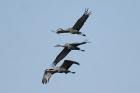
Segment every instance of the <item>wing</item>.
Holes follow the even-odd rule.
[[[79,63],[74,61],[68,60],[64,60],[64,62],[61,66],[61,68],[64,68],[68,70],[71,66],[73,64],[81,65]]]
[[[72,43],[72,45],[77,46],[88,43],[90,42],[83,41],[85,42],[76,43]]]
[[[89,13],[87,8],[84,13],[77,21],[72,28],[79,31],[82,27],[91,13],[90,11]]]
[[[53,67],[57,65],[56,64],[62,60],[71,50],[67,48],[64,48],[56,58],[52,64]]]
[[[48,83],[50,78],[52,74],[50,72],[46,71],[45,71],[43,76],[42,83],[44,84]]]

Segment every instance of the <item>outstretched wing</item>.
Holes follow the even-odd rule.
[[[52,74],[48,71],[45,71],[42,79],[42,83],[44,84],[48,83],[50,78]]]
[[[57,63],[61,61],[71,50],[67,48],[64,48],[56,58],[52,64],[53,67],[57,65]]]
[[[83,41],[85,42],[76,43],[72,43],[72,45],[77,46],[88,43],[90,42]]]
[[[83,15],[79,18],[72,28],[79,31],[82,27],[91,13],[92,12],[88,12],[88,9],[85,9],[85,11]]]
[[[64,60],[63,65],[62,63],[61,68],[64,68],[68,70],[71,66],[73,64],[81,65],[79,63],[74,61],[68,60]]]

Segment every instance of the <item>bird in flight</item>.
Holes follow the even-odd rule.
[[[76,43],[67,43],[63,45],[57,45],[54,47],[65,47],[63,49],[58,55],[55,59],[52,64],[52,67],[55,67],[57,63],[61,61],[71,50],[73,50],[86,51],[81,49],[77,46],[88,43],[90,42],[84,41],[84,42]]]
[[[74,74],[75,72],[70,71],[69,68],[73,65],[71,64],[81,65],[79,63],[74,61],[68,60],[64,60],[63,64],[60,66],[58,66],[54,68],[46,69],[43,76],[42,83],[44,84],[48,83],[52,75],[56,73],[66,73],[64,74],[70,73]]]
[[[91,14],[92,13],[87,10],[89,9],[85,9],[85,10],[84,14],[77,20],[77,22],[73,25],[74,26],[66,29],[64,29],[60,28],[56,30],[58,31],[52,31],[58,34],[65,33],[78,34],[78,35],[87,36],[81,32],[80,31],[80,30],[86,21],[87,19]]]

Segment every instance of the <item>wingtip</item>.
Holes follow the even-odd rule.
[[[89,8],[85,8],[85,13],[83,14],[90,15],[92,14],[92,11],[89,11]]]
[[[85,12],[88,12],[89,8],[85,8]]]
[[[48,83],[48,81],[43,78],[42,81],[42,83],[43,85]]]

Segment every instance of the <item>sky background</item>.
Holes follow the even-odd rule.
[[[0,3],[0,93],[89,93],[140,93],[140,9],[140,0],[1,0]],[[62,49],[53,47],[54,45],[59,44],[63,44],[67,42],[80,42],[85,40],[86,39],[92,43],[80,46],[81,48],[86,50],[86,52],[73,51],[64,59],[68,59],[76,61],[80,63],[80,66],[73,65],[70,69],[73,71],[76,71],[76,74],[54,74],[47,85],[43,85],[41,82],[43,74],[45,69],[48,68],[58,54]],[[88,19],[81,31],[88,36],[86,38],[81,36],[68,34],[64,34],[58,35],[50,31],[60,28],[67,28],[72,26],[83,13],[85,8],[89,8],[90,11],[92,11],[92,15]],[[61,65],[63,61],[62,62],[58,65]]]

